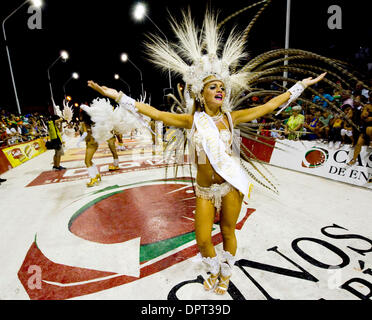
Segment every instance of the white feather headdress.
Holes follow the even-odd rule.
[[[71,122],[73,115],[73,111],[72,107],[69,106],[67,101],[64,98],[63,103],[64,108],[62,112],[60,108],[60,107],[56,105],[55,108],[55,112],[58,117],[62,118],[68,122],[68,123]]]
[[[233,71],[240,61],[247,56],[244,50],[243,34],[232,30],[227,39],[223,42],[222,34],[217,25],[217,17],[208,11],[205,16],[203,26],[199,31],[195,25],[191,17],[190,10],[186,13],[182,11],[183,21],[177,22],[172,16],[170,20],[171,26],[178,40],[177,43],[167,43],[161,37],[153,35],[149,36],[149,41],[146,43],[147,51],[151,61],[165,71],[171,70],[174,73],[182,76],[187,86],[190,86],[192,95],[195,97],[199,96],[205,84],[205,79],[211,76],[215,79],[223,82],[226,88],[226,94],[223,109],[228,110],[231,96],[238,93],[247,86],[251,73],[246,71]],[[187,110],[191,112],[192,99],[186,99],[188,102]]]

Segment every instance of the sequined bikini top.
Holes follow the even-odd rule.
[[[219,132],[220,138],[224,144],[225,146],[226,151],[230,156],[232,152],[233,127],[230,113],[226,113],[229,121],[229,126],[227,126],[227,125],[223,119],[223,117],[221,117],[222,121],[221,121],[227,129],[221,129]],[[189,133],[189,139],[191,146],[192,150],[195,150],[198,157],[205,156],[205,154],[202,143],[203,139],[202,135],[196,130],[195,125],[194,123],[193,126]]]

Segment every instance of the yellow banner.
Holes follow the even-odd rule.
[[[46,151],[45,143],[44,139],[38,139],[25,143],[11,146],[7,148],[2,149],[3,152],[12,166],[13,168],[18,166],[23,163],[41,154]]]

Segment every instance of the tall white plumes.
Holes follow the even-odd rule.
[[[170,21],[172,29],[174,32],[178,40],[178,49],[180,54],[186,61],[190,63],[194,63],[199,60],[202,56],[201,37],[199,37],[199,32],[192,19],[190,10],[186,13],[182,11],[183,19],[183,23],[178,23],[172,16]]]
[[[224,48],[222,54],[222,58],[223,62],[232,67],[238,64],[241,59],[246,58],[247,58],[248,54],[244,51],[245,47],[244,49],[245,44],[243,40],[244,36],[244,34],[235,32],[234,28],[230,33],[230,34],[225,43]]]
[[[203,28],[203,46],[205,46],[205,48],[209,55],[218,55],[221,44],[222,35],[220,31],[217,26],[217,16],[214,16],[211,11],[207,11],[204,19]]]
[[[190,11],[186,12],[182,12],[183,17],[183,21],[178,21],[172,16],[170,20],[171,26],[178,40],[176,43],[167,43],[159,36],[149,36],[150,41],[146,43],[147,51],[151,61],[164,71],[170,70],[174,73],[182,75],[186,85],[190,85],[194,97],[198,97],[204,86],[204,80],[208,77],[213,75],[216,80],[221,80],[224,84],[227,91],[233,95],[237,93],[248,86],[247,81],[251,74],[242,70],[234,71],[240,62],[240,60],[247,57],[245,50],[244,35],[234,30],[230,33],[224,44],[222,37],[222,31],[218,29],[217,16],[210,11],[205,14],[203,25],[201,31],[196,27],[194,21],[192,20]],[[230,102],[225,98],[225,109]]]
[[[152,35],[154,36],[148,36],[148,42],[146,42],[146,51],[149,57],[149,60],[159,67],[164,71],[171,70],[175,73],[182,75],[188,70],[189,66],[169,44],[159,37]]]

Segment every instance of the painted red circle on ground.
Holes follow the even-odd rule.
[[[108,244],[125,242],[134,238],[141,237],[141,245],[152,243],[171,238],[193,231],[194,231],[193,210],[195,210],[195,202],[194,193],[191,193],[192,187],[182,184],[163,184],[159,185],[150,185],[126,189],[103,200],[90,207],[77,217],[70,225],[70,231],[77,236],[90,241]]]

